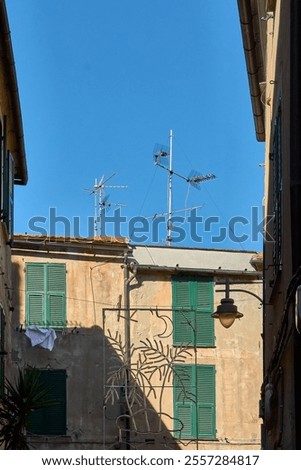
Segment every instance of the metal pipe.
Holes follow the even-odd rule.
[[[173,150],[172,146],[173,140],[173,135],[172,130],[170,130],[169,141],[169,165],[168,186],[168,211],[167,232],[167,245],[171,247],[172,241],[172,175],[173,177],[172,161],[173,153],[172,155]]]
[[[131,345],[130,322],[130,309],[129,286],[129,276],[128,261],[128,257],[127,252],[124,257],[124,263],[123,267],[124,271],[124,325],[125,351],[125,356],[124,358],[126,371],[126,375],[125,392],[126,396],[129,396],[129,391],[131,376],[131,354],[130,349]],[[125,430],[126,449],[129,450],[130,448],[130,419],[129,415],[130,411],[129,409],[126,410],[125,425],[126,432]]]
[[[129,263],[128,258],[128,253],[125,253],[124,258],[124,262],[123,266],[124,270],[124,327],[125,349],[125,357],[124,357],[126,372],[126,376],[125,393],[127,398],[129,395],[129,388],[131,385],[131,335],[130,292],[130,284],[132,280],[136,277],[137,269],[136,265],[133,261]],[[126,448],[128,451],[131,447],[130,443],[131,439],[130,431],[130,411],[127,407],[125,421],[125,429]]]

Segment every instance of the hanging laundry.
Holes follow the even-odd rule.
[[[56,335],[55,330],[51,329],[41,328],[37,326],[28,326],[26,329],[25,335],[29,338],[33,347],[38,345],[42,347],[51,351],[53,349],[54,343],[55,340],[57,336]]]

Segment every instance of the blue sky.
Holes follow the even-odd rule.
[[[167,210],[167,173],[153,164],[153,148],[156,143],[168,145],[169,130],[173,129],[174,170],[186,176],[193,169],[203,174],[214,173],[218,178],[202,184],[200,190],[188,186],[186,182],[173,176],[173,210],[202,205],[198,211],[197,240],[191,239],[191,226],[184,224],[186,239],[178,241],[179,245],[220,248],[261,250],[262,240],[255,230],[260,221],[263,190],[263,144],[256,142],[236,1],[185,0],[6,0],[15,58],[22,112],[29,174],[27,187],[17,187],[15,193],[15,229],[17,233],[32,232],[34,218],[41,217],[35,226],[64,236],[67,226],[53,218],[54,214],[70,221],[72,236],[76,217],[81,227],[74,229],[82,236],[88,236],[88,218],[94,216],[94,197],[84,190],[93,187],[95,178],[117,174],[109,181],[113,185],[128,185],[127,189],[108,189],[109,202],[125,204],[120,213],[128,220],[121,225],[121,234],[128,236],[128,221],[138,216],[149,217]],[[165,243],[166,231],[163,223],[158,236],[158,243]],[[146,243],[154,242],[150,226],[147,234],[139,233],[135,237],[147,236]],[[113,229],[110,223],[106,228],[109,235]],[[112,207],[106,215],[114,216]],[[48,214],[52,207],[52,223]],[[239,241],[233,239],[233,230]]]

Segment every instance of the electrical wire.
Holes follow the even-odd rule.
[[[147,189],[143,200],[139,210],[138,212],[138,216],[141,216],[142,211],[144,207],[146,201],[148,197],[152,186],[154,182],[155,177],[157,170],[157,166],[155,166],[153,174]],[[133,229],[131,233],[129,233],[129,240],[131,240],[134,230],[134,226]]]
[[[213,204],[220,215],[221,218],[227,226],[228,222],[220,209],[214,200],[205,184],[204,187],[212,203]],[[182,151],[184,156],[191,167],[193,166],[192,162],[188,156],[186,152],[180,144],[179,145],[178,139],[174,139],[177,140],[177,144],[178,144]],[[237,239],[237,238],[232,228],[228,227],[233,239]],[[241,241],[237,240],[237,241],[242,249],[243,250],[247,249],[244,246]],[[186,196],[186,200],[187,198],[189,196]]]

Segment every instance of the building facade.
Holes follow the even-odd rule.
[[[301,365],[300,317],[299,288],[301,281],[300,219],[301,211],[301,166],[300,161],[301,135],[300,131],[301,123],[301,43],[300,39],[301,21],[301,6],[299,0],[239,0],[238,4],[242,33],[257,139],[265,142],[265,192],[264,207],[266,218],[264,250],[264,313],[263,317],[264,377],[262,388],[261,414],[263,418],[262,444],[264,449],[301,449],[301,405],[300,401],[301,383],[299,370]]]
[[[39,237],[17,235],[13,245],[14,294],[13,361],[16,368],[36,367],[40,370],[42,383],[52,387],[52,396],[58,403],[55,409],[45,409],[32,416],[29,434],[33,447],[44,449],[260,449],[260,420],[258,416],[258,405],[260,393],[262,353],[261,338],[261,304],[248,291],[261,296],[261,273],[254,268],[256,253],[162,247],[128,246],[125,240],[106,237],[65,240],[59,237],[43,240]],[[224,294],[224,279],[234,282],[233,297],[244,317],[227,331],[210,316]]]
[[[0,5],[0,137],[1,141],[0,160],[0,274],[0,394],[3,390],[5,377],[9,377],[11,369],[11,336],[10,332],[12,309],[11,254],[11,243],[13,231],[14,185],[19,184],[24,185],[27,181],[27,172],[20,106],[12,46],[5,2],[1,0]]]

